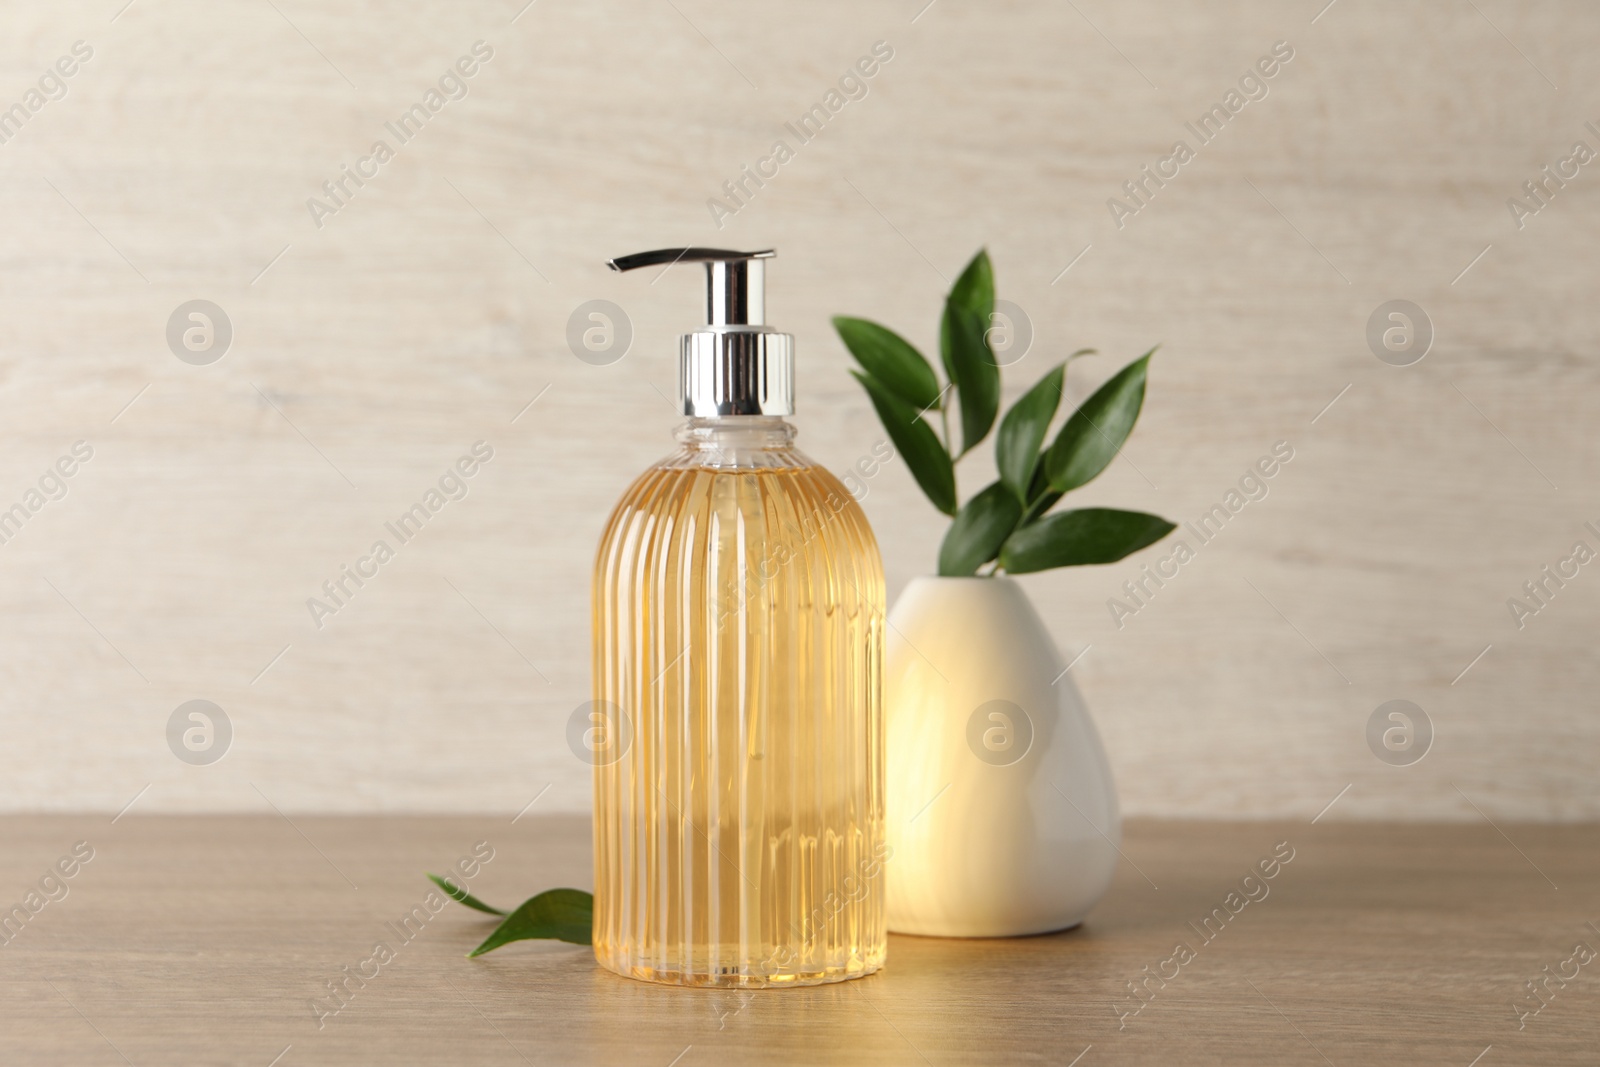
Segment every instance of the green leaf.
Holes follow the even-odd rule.
[[[468,907],[493,915],[503,916],[507,914],[502,910],[489,905],[475,897],[464,889],[456,886],[447,879],[428,872],[427,877],[446,893],[450,898]]]
[[[1131,363],[1106,382],[1069,417],[1046,455],[1046,475],[1051,488],[1059,492],[1066,492],[1086,484],[1105,469],[1127,438],[1139,415],[1145,390],[1148,361],[1155,348]]]
[[[1000,552],[1000,566],[1010,574],[1030,573],[1057,567],[1115,562],[1159,540],[1175,529],[1175,525],[1157,516],[1144,513],[1101,508],[1086,508],[1059,513],[1022,527],[1012,534]]]
[[[981,249],[966,266],[952,288],[947,301],[967,308],[979,315],[987,329],[994,309],[995,288],[992,264],[985,250]]]
[[[1007,486],[997,480],[971,498],[956,516],[941,545],[938,575],[949,577],[972,576],[979,566],[995,558],[1003,544],[1016,526],[1022,514],[1022,504]]]
[[[841,339],[862,368],[900,398],[920,410],[938,409],[941,399],[941,389],[932,367],[917,349],[891,330],[868,320],[837,315],[832,322]]]
[[[1062,498],[1064,494],[1048,489],[1047,483],[1042,480],[1042,466],[1035,474],[1035,490],[1019,525],[1028,525],[1047,512]]]
[[[958,456],[969,450],[984,437],[992,426],[999,402],[999,369],[986,342],[994,310],[995,290],[992,264],[985,250],[980,250],[967,265],[952,287],[941,320],[941,354],[948,378],[958,388],[962,418],[962,446]]]
[[[938,510],[952,517],[958,512],[953,463],[932,428],[921,416],[919,411],[901,399],[871,375],[851,370],[866,390],[897,451],[904,459],[922,490]]]
[[[1001,481],[1020,501],[1027,502],[1039,455],[1039,450],[1059,404],[1066,364],[1062,363],[1053,369],[1014,403],[1002,421],[996,438],[996,462]]]
[[[545,891],[527,900],[507,917],[484,942],[468,954],[469,958],[479,956],[511,942],[530,939],[550,939],[585,945],[592,943],[593,897],[591,893],[569,888],[559,888]]]
[[[987,334],[990,320],[987,314],[981,314],[951,298],[946,305],[941,332],[945,361],[958,394],[962,431],[962,447],[957,457],[969,451],[987,435],[994,423],[1000,401],[1000,370],[988,345]]]

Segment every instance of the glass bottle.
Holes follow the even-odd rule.
[[[882,967],[886,949],[883,878],[885,860],[881,682],[884,636],[884,588],[878,548],[862,511],[839,481],[793,447],[795,429],[781,417],[792,412],[792,338],[763,326],[763,254],[675,248],[612,261],[615,270],[692,259],[707,264],[710,326],[684,336],[680,380],[688,422],[677,431],[681,450],[647,470],[624,495],[601,538],[593,586],[595,723],[605,742],[595,754],[595,952],[600,964],[627,977],[683,985],[750,987],[815,984],[863,976]]]

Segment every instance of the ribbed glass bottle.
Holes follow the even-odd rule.
[[[593,595],[595,709],[605,709],[609,748],[595,766],[595,954],[601,965],[628,977],[672,984],[751,987],[837,981],[872,973],[885,959],[883,731],[880,703],[885,593],[878,548],[863,513],[839,481],[792,447],[794,429],[778,417],[693,418],[677,433],[683,449],[645,473],[627,492],[610,519],[597,556]]]

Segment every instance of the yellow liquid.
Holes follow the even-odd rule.
[[[787,424],[767,419],[782,429],[766,435],[764,447],[717,451],[717,430],[704,428],[686,450],[645,473],[618,504],[601,542],[594,581],[594,707],[610,709],[610,752],[595,762],[595,950],[599,963],[623,976],[673,984],[751,987],[840,981],[881,968],[887,950],[882,869],[885,859],[881,695],[884,595],[880,556],[863,513],[837,479],[790,448]]]

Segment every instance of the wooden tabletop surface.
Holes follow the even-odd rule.
[[[1110,894],[1080,930],[1030,939],[971,941],[892,937],[887,970],[867,979],[829,987],[757,992],[709,992],[653,987],[600,972],[585,946],[517,944],[475,961],[463,958],[493,921],[451,903],[404,943],[392,925],[428,896],[423,870],[445,871],[486,841],[494,856],[469,884],[477,894],[504,907],[550,885],[589,885],[587,821],[573,817],[175,817],[125,815],[0,817],[0,907],[38,907],[0,949],[0,1064],[153,1064],[619,1064],[660,1067],[736,1062],[846,1064],[1437,1064],[1458,1065],[1600,1063],[1600,959],[1583,962],[1600,943],[1600,827],[1590,825],[1134,822],[1127,827],[1123,862]],[[312,1004],[347,968],[377,973],[320,1023]],[[1240,882],[1259,862],[1293,850],[1271,880]],[[395,949],[389,963],[370,964],[377,941]],[[1135,1000],[1127,985],[1151,974],[1145,995]],[[1525,984],[1538,978],[1546,992],[1536,1001]]]

